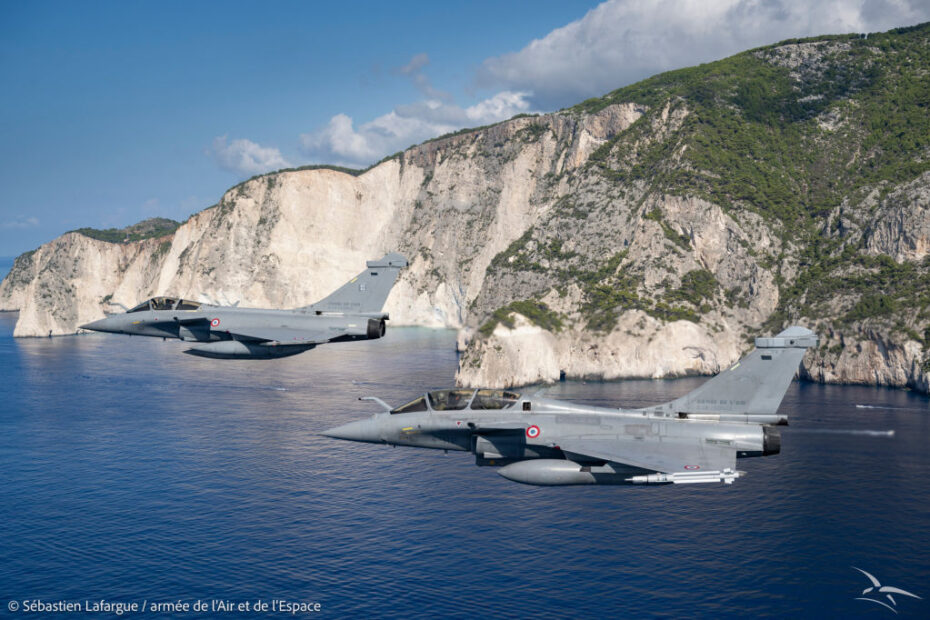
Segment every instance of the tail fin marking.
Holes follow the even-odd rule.
[[[690,393],[670,403],[671,409],[680,414],[699,414],[744,415],[750,420],[754,416],[774,417],[808,347],[816,346],[818,339],[809,329],[795,326],[785,330],[772,338],[756,338],[756,348],[733,366],[712,378]]]
[[[367,268],[337,290],[325,298],[305,308],[317,312],[329,312],[351,314],[377,313],[381,311],[401,268],[406,267],[408,263],[404,256],[398,253],[389,253],[380,259],[366,262]]]

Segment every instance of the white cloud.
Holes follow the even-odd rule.
[[[446,101],[451,101],[452,97],[449,93],[434,88],[431,82],[424,72],[424,68],[429,64],[429,56],[425,53],[421,53],[414,56],[408,64],[402,67],[397,70],[399,74],[409,77],[416,88],[427,97],[431,99],[440,99]]]
[[[311,161],[357,167],[365,167],[385,156],[431,138],[466,127],[495,123],[530,110],[529,91],[506,91],[500,92],[469,107],[461,107],[454,102],[451,94],[435,88],[424,72],[430,61],[427,54],[421,53],[412,57],[407,64],[394,70],[393,74],[407,77],[425,98],[413,103],[395,106],[390,112],[357,126],[352,118],[344,113],[332,117],[326,126],[300,136],[301,150]]]
[[[466,109],[465,113],[468,119],[480,125],[487,124],[511,117],[519,113],[526,113],[530,108],[528,97],[532,94],[525,91],[521,92],[503,91]]]
[[[588,12],[584,17],[535,40],[519,51],[485,60],[477,75],[478,86],[534,92],[533,104],[546,108],[570,105],[592,96],[597,96],[662,71],[693,65],[725,57],[747,49],[789,38],[839,33],[880,31],[930,20],[930,2],[924,0],[721,0],[609,0]]]
[[[13,219],[0,223],[0,228],[5,229],[23,229],[37,227],[40,222],[36,217],[28,217],[18,216]]]
[[[431,61],[427,53],[415,54],[408,63],[391,71],[394,76],[408,79],[421,95],[420,101],[396,106],[390,111],[360,124],[345,112],[333,116],[325,126],[300,135],[300,150],[306,162],[364,167],[396,151],[454,130],[499,122],[520,113],[570,105],[666,70],[699,64],[788,38],[847,32],[873,32],[930,20],[929,0],[686,0],[608,0],[577,20],[551,32],[518,51],[485,60],[476,73],[475,84],[497,93],[466,108],[457,104],[450,93],[435,88],[426,73]],[[242,139],[230,141],[224,136],[216,138],[209,153],[221,167],[243,177],[291,166],[278,149]]]
[[[276,147],[263,147],[247,139],[238,139],[228,142],[226,135],[214,139],[212,147],[208,152],[220,167],[232,172],[241,177],[245,177],[291,166]]]
[[[467,108],[437,99],[429,99],[395,107],[392,111],[356,127],[352,118],[344,114],[335,115],[326,126],[316,131],[301,135],[301,146],[304,153],[314,161],[357,167],[364,167],[385,156],[430,138],[466,127],[494,123],[530,110],[529,93],[504,91]]]
[[[408,64],[398,69],[398,72],[405,75],[409,75],[419,73],[425,66],[429,64],[429,56],[425,53],[415,54]]]

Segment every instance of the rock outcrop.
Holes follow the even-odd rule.
[[[546,179],[581,165],[594,148],[635,121],[641,113],[634,104],[613,105],[581,120],[561,115],[517,118],[491,128],[426,143],[357,176],[329,169],[294,170],[258,177],[230,189],[217,204],[193,216],[170,235],[135,242],[111,243],[73,231],[19,258],[0,288],[0,310],[20,310],[15,336],[42,336],[74,333],[78,325],[153,295],[172,295],[215,303],[237,303],[266,307],[296,307],[312,303],[358,272],[365,260],[398,248],[412,260],[386,305],[396,324],[463,327],[468,305],[481,289],[485,270],[492,259],[538,220],[552,202]]]
[[[822,345],[805,359],[802,375],[816,381],[907,386],[927,391],[930,362],[930,123],[927,118],[930,26],[883,34],[785,43],[688,70],[668,73],[552,114],[518,117],[490,127],[466,131],[415,146],[357,175],[328,169],[297,169],[260,176],[232,188],[219,201],[162,237],[114,242],[71,232],[19,258],[0,288],[0,309],[21,311],[15,336],[74,333],[78,325],[157,294],[211,302],[293,308],[314,302],[357,272],[365,260],[396,249],[411,260],[385,306],[394,324],[458,328],[463,352],[457,380],[461,385],[516,385],[568,376],[612,379],[714,373],[735,361],[758,335],[800,322],[822,335]]]

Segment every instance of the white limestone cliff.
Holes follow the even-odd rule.
[[[411,260],[385,304],[394,325],[418,325],[459,329],[462,358],[456,381],[461,385],[510,385],[557,380],[560,375],[609,379],[711,374],[732,363],[749,348],[779,304],[779,278],[790,281],[797,268],[796,254],[773,223],[748,210],[725,209],[702,198],[664,195],[636,182],[619,190],[591,172],[588,162],[600,145],[643,118],[645,107],[616,103],[588,116],[570,112],[521,118],[419,145],[356,176],[329,169],[283,171],[255,178],[229,190],[216,205],[194,215],[169,236],[128,243],[108,243],[73,231],[19,258],[0,286],[0,310],[19,310],[15,336],[72,335],[80,325],[159,294],[215,303],[278,308],[300,307],[320,299],[360,271],[365,261],[398,250]],[[820,381],[909,386],[928,390],[924,344],[877,329],[870,333],[848,329],[823,334],[825,345],[805,359],[805,377]],[[875,225],[867,230],[851,215],[856,205],[830,215],[838,230],[862,228],[867,251],[915,261],[927,254],[927,178],[889,191],[877,206]],[[490,315],[516,300],[538,300],[564,320],[562,329],[548,329],[515,311],[512,329],[500,322],[485,335],[480,329]],[[714,290],[691,300],[692,316],[662,315],[660,304],[697,273],[712,278]],[[628,309],[611,314],[592,303],[592,283],[580,280],[609,263],[613,269],[600,274],[604,294],[632,294]],[[687,120],[688,108],[664,106],[648,119],[653,137],[667,135]]]
[[[491,259],[525,231],[549,205],[535,200],[538,186],[551,171],[555,157],[561,155],[561,170],[579,165],[607,137],[626,128],[640,114],[634,105],[618,105],[578,122],[555,115],[514,119],[492,128],[425,144],[356,176],[326,169],[289,171],[256,178],[229,190],[218,204],[194,215],[170,236],[123,244],[103,242],[77,233],[68,233],[20,259],[0,286],[0,310],[19,310],[16,337],[73,334],[79,325],[154,295],[170,295],[215,303],[284,308],[306,305],[324,296],[362,269],[365,261],[397,249],[411,260],[385,306],[395,325],[463,326],[468,304],[482,288],[484,272]],[[499,145],[541,127],[546,135],[540,140],[520,142],[511,150]]]

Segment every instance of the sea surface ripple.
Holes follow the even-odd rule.
[[[263,600],[320,601],[324,617],[432,618],[437,617],[544,618],[645,617],[848,616],[875,612],[856,599],[870,583],[850,566],[863,568],[889,584],[925,597],[899,601],[900,610],[927,617],[930,582],[930,404],[925,396],[901,390],[794,383],[782,406],[791,418],[779,456],[739,461],[747,475],[732,485],[540,488],[515,484],[474,463],[468,454],[346,443],[320,436],[322,430],[372,414],[378,407],[357,397],[374,395],[398,405],[430,389],[452,385],[456,363],[453,332],[420,329],[390,329],[383,340],[325,346],[299,356],[271,361],[219,361],[185,356],[179,342],[109,335],[13,340],[11,314],[0,314],[0,469],[4,489],[0,509],[0,593],[12,600]],[[568,382],[545,388],[547,396],[603,405],[645,405],[670,400],[700,385],[702,378],[671,381]]]

